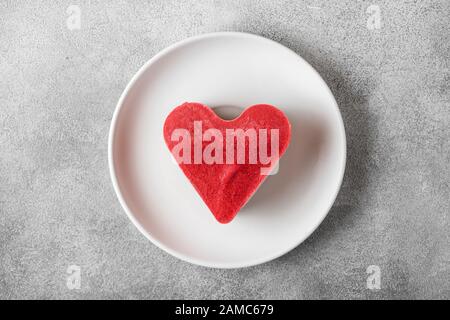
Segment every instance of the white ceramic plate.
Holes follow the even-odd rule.
[[[209,267],[232,268],[256,265],[281,256],[301,243],[319,226],[332,206],[343,179],[346,157],[346,143],[343,122],[336,102],[330,90],[315,70],[294,52],[271,40],[251,34],[226,32],[202,35],[184,40],[162,51],[145,64],[130,82],[119,100],[112,121],[109,143],[110,171],[114,187],[123,208],[139,230],[156,245],[174,256],[189,262]],[[218,223],[172,158],[163,140],[163,122],[172,109],[185,101],[200,102],[212,107],[221,107],[220,114],[231,113],[259,103],[273,104],[283,110],[289,118],[292,125],[292,136],[290,146],[281,161],[278,174],[268,177],[257,192],[231,223],[224,225]]]

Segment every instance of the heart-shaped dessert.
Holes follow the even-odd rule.
[[[264,104],[255,105],[248,108],[237,118],[229,121],[221,119],[208,107],[199,103],[184,103],[173,110],[168,116],[164,124],[164,139],[169,149],[182,170],[190,181],[215,217],[221,223],[227,223],[231,221],[251,197],[277,164],[289,145],[291,132],[291,127],[288,119],[283,112],[273,106]]]

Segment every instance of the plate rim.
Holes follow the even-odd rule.
[[[242,268],[254,266],[274,260],[282,256],[296,248],[314,233],[327,216],[335,202],[338,194],[341,188],[345,173],[347,158],[347,142],[344,122],[337,102],[331,90],[320,74],[301,56],[291,49],[276,41],[256,34],[244,32],[223,31],[202,34],[186,38],[171,45],[165,48],[149,59],[133,76],[126,86],[119,99],[115,107],[110,126],[108,140],[108,160],[109,172],[116,195],[122,208],[137,229],[149,240],[156,246],[173,256],[181,260],[197,265],[210,268],[231,269]],[[113,153],[113,147],[117,121],[125,100],[133,86],[149,67],[161,58],[171,52],[181,47],[196,41],[223,36],[230,36],[261,40],[265,41],[282,49],[287,51],[305,64],[305,66],[318,76],[319,80],[324,86],[330,95],[338,116],[339,135],[341,136],[343,144],[341,163],[339,170],[339,180],[335,191],[330,199],[330,203],[322,216],[309,232],[305,233],[294,244],[275,253],[264,257],[247,261],[237,262],[214,262],[203,259],[194,258],[185,254],[176,251],[157,240],[139,223],[125,201],[116,175]]]

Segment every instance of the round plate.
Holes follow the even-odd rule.
[[[156,245],[174,256],[189,262],[209,267],[232,268],[256,265],[281,256],[301,243],[319,226],[334,202],[343,178],[346,158],[346,144],[344,126],[337,104],[330,90],[316,71],[297,54],[276,42],[259,36],[244,33],[225,32],[202,35],[184,40],[162,51],[144,65],[127,86],[118,103],[112,121],[109,140],[109,159],[112,181],[121,204],[131,220],[142,233]],[[261,103],[271,104],[283,110],[290,120],[292,127],[291,143],[280,163],[278,173],[269,177],[231,223],[223,225],[218,223],[172,158],[163,140],[163,124],[170,111],[185,101],[200,102],[211,107],[230,107],[242,110],[248,106]]]

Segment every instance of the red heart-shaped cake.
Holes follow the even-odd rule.
[[[251,197],[264,180],[270,173],[286,150],[290,142],[291,128],[289,121],[283,112],[273,106],[264,104],[255,105],[248,108],[237,118],[229,121],[221,119],[208,107],[199,103],[184,103],[173,110],[168,116],[164,125],[164,139],[169,149],[182,170],[190,181],[215,217],[221,223],[227,223],[231,221]]]

